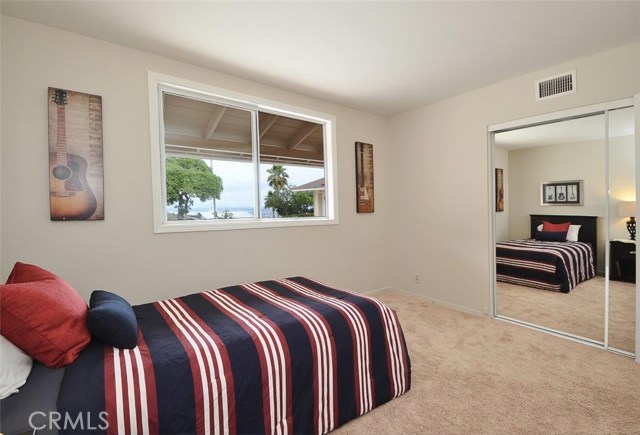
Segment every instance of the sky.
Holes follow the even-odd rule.
[[[253,166],[251,162],[209,160],[204,160],[210,167],[213,163],[213,172],[223,179],[223,190],[220,200],[216,200],[216,209],[219,211],[253,207]],[[324,168],[302,166],[284,165],[289,177],[289,185],[299,186],[318,179],[324,177]],[[260,204],[264,205],[264,199],[270,188],[267,183],[267,169],[271,168],[273,164],[263,164],[260,168]],[[192,209],[212,209],[212,202],[208,201],[204,204],[195,197]]]

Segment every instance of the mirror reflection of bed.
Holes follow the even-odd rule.
[[[577,337],[631,353],[635,352],[635,267],[633,280],[606,279],[606,265],[610,265],[609,248],[611,243],[625,242],[626,254],[635,255],[635,243],[631,241],[625,225],[628,218],[618,215],[620,202],[635,201],[635,164],[633,112],[630,108],[609,112],[609,142],[605,142],[605,114],[601,114],[496,133],[494,153],[495,167],[503,169],[504,191],[504,212],[496,212],[496,311],[497,315]],[[579,204],[542,204],[543,183],[578,180],[581,184],[581,200]],[[551,224],[546,230],[560,224],[579,226],[577,240],[547,240],[541,233],[543,221]],[[560,246],[572,253],[543,253],[539,245]],[[579,255],[574,252],[580,242],[591,246],[592,253]],[[584,261],[593,261],[592,271],[578,266]],[[608,284],[609,301],[604,295]],[[565,265],[562,273],[556,263]],[[503,242],[516,246],[501,246]],[[518,252],[528,249],[533,252]],[[636,264],[632,256],[630,263]]]
[[[559,223],[565,222],[580,226],[578,242],[565,241],[559,244],[552,242],[515,242],[497,243],[497,298],[498,312],[509,317],[600,342],[604,341],[604,326],[605,276],[595,274],[595,266],[592,274],[586,274],[573,285],[568,282],[568,287],[552,288],[563,285],[554,279],[548,279],[544,282],[535,282],[536,272],[528,273],[517,273],[522,269],[517,266],[513,272],[505,267],[505,263],[526,261],[529,247],[537,251],[543,251],[551,245],[554,249],[583,242],[593,248],[590,252],[585,246],[585,260],[597,264],[598,241],[597,228],[598,217],[593,216],[545,215],[531,215],[531,239],[535,239],[538,229],[543,222]],[[635,311],[635,283],[611,280],[609,285],[610,301],[609,345],[619,349],[632,350],[634,345]],[[523,275],[535,278],[527,283],[519,283]],[[517,249],[515,257],[507,250],[511,244]],[[550,260],[538,252],[535,256],[545,261]],[[576,270],[574,275],[581,275],[581,270]],[[540,266],[533,263],[532,267]],[[567,267],[573,267],[568,262]],[[573,265],[578,269],[580,265]]]
[[[597,341],[604,341],[604,280],[596,275],[598,245],[597,216],[530,215],[530,235],[528,239],[498,242],[496,247],[498,306],[498,312],[510,317]],[[577,234],[566,241],[567,233],[552,230],[573,226]],[[562,236],[561,240],[545,240],[545,231]]]

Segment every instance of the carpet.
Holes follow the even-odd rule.
[[[596,277],[580,284],[568,293],[562,293],[525,287],[501,282],[497,282],[497,312],[502,315],[600,341],[604,341],[604,287],[605,281],[603,277]],[[635,284],[617,281],[610,281],[609,346],[634,353],[635,335]]]
[[[640,365],[629,358],[505,322],[464,313],[426,302],[395,291],[385,291],[374,295],[397,312],[404,331],[412,363],[412,386],[410,392],[335,430],[334,434],[501,434],[632,434],[640,431]]]

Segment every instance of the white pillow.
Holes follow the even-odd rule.
[[[17,392],[19,387],[25,384],[31,370],[33,362],[32,358],[26,354],[6,338],[0,335],[0,399],[3,399]]]
[[[578,241],[578,236],[581,225],[570,225],[569,229],[567,233],[566,240],[571,241]]]
[[[581,225],[570,225],[569,229],[567,233],[566,240],[571,241],[578,241],[578,236]],[[543,224],[540,224],[537,228],[538,231],[542,231],[543,227]]]

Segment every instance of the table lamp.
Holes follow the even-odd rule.
[[[631,240],[635,240],[636,226],[635,216],[636,212],[636,201],[629,201],[627,202],[620,202],[618,212],[619,217],[628,217],[629,219],[626,223],[627,229],[629,232]]]

